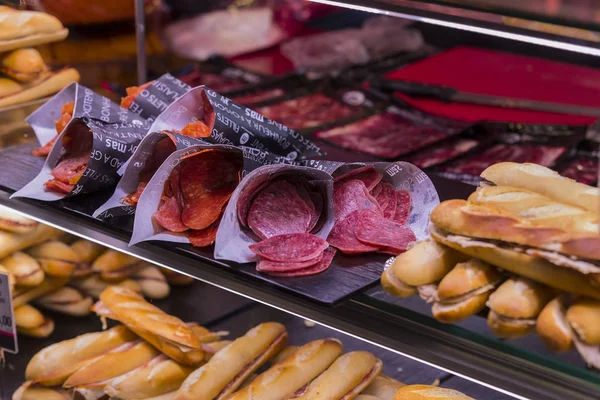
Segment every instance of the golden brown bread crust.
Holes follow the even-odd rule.
[[[510,318],[524,318],[522,319],[536,318],[549,301],[554,297],[555,291],[546,286],[525,278],[510,278],[503,283],[490,297],[487,304],[490,309],[503,316]]]
[[[296,350],[300,347],[298,346],[287,346],[277,354],[270,360],[270,364],[273,365],[283,361],[296,352]]]
[[[70,400],[72,399],[71,395],[64,390],[60,388],[48,388],[31,385],[31,382],[26,382],[18,388],[13,395],[12,400]]]
[[[365,388],[360,394],[363,395],[373,396],[381,400],[393,400],[395,395],[398,390],[406,385],[388,376],[383,374],[379,374],[373,381],[370,385]]]
[[[93,298],[83,296],[81,292],[71,287],[62,287],[56,291],[40,297],[35,302],[36,304],[44,308],[65,314],[79,317],[88,315],[91,311],[90,309],[93,303]]]
[[[28,303],[46,294],[53,292],[62,287],[68,282],[69,278],[67,277],[46,277],[39,285],[32,287],[28,287],[16,288],[13,292],[13,307],[18,307]]]
[[[40,224],[36,221],[35,221],[16,213],[16,212],[9,208],[4,206],[0,206],[0,230],[5,230],[10,232],[21,233],[25,233],[30,232],[36,228]],[[0,93],[0,97],[2,96]]]
[[[30,48],[22,48],[13,51],[3,56],[1,61],[0,72],[9,77],[18,81],[27,82],[35,80],[41,77],[43,74],[48,72],[48,68],[44,62],[40,54],[36,49]]]
[[[41,98],[58,92],[71,83],[79,81],[80,77],[79,73],[74,68],[67,68],[54,72],[52,72],[46,77],[29,85],[24,86],[22,90],[13,94],[0,98],[0,107],[4,107],[21,103]],[[0,51],[2,51],[2,44],[0,40]]]
[[[446,323],[453,323],[464,319],[478,313],[483,310],[490,295],[490,291],[489,291],[471,296],[459,302],[453,303],[447,303],[435,302],[432,308],[433,315],[438,321]]]
[[[289,397],[304,386],[309,383],[329,367],[342,353],[343,347],[340,341],[336,339],[325,339],[307,343],[283,361],[276,364],[253,380],[249,385],[229,396],[226,400],[251,400],[255,399],[268,400],[276,400]]]
[[[463,200],[449,200],[443,202],[434,209],[431,215],[431,221],[438,227],[449,232],[465,236],[495,240],[500,240],[504,242],[542,248],[570,255],[596,260],[600,260],[600,235],[592,235],[569,233],[561,229],[536,226],[525,219],[517,217],[502,209],[495,206],[470,204]]]
[[[131,276],[131,278],[140,284],[144,297],[156,300],[166,298],[170,293],[170,287],[165,277],[159,269],[159,268],[146,262],[142,262],[139,267]]]
[[[243,336],[234,341],[214,355],[208,363],[191,373],[184,382],[175,396],[175,400],[204,400],[223,399],[233,392],[242,384],[244,380],[283,348],[287,342],[287,332],[284,326],[278,323],[268,322],[254,327]]]
[[[591,299],[581,298],[574,303],[568,308],[566,316],[567,320],[572,328],[577,334],[580,339],[587,344],[592,345],[600,345],[600,301]]]
[[[109,281],[120,281],[134,274],[143,262],[135,257],[111,249],[107,249],[106,251],[96,258],[92,264],[92,270],[100,274],[103,279]]]
[[[493,284],[501,279],[501,274],[497,269],[489,264],[477,259],[469,259],[469,260],[458,264],[441,280],[438,286],[438,295],[441,300],[463,295],[467,293],[487,285]]]
[[[80,262],[89,263],[93,262],[97,258],[107,249],[104,246],[84,239],[79,239],[81,240],[77,240],[70,245],[73,250],[77,255]]]
[[[600,299],[600,288],[590,283],[590,280],[580,273],[571,269],[557,266],[543,259],[531,256],[522,252],[518,252],[513,248],[505,248],[488,242],[484,242],[458,235],[453,235],[434,226],[430,226],[430,231],[435,240],[475,258],[480,259],[505,270],[534,280],[547,285],[561,290],[594,298]]]
[[[100,295],[100,300],[113,316],[165,354],[182,364],[192,366],[202,364],[205,355],[200,342],[195,335],[190,327],[178,318],[165,313],[157,307],[149,303],[139,294],[123,287],[109,286]]]
[[[380,282],[385,292],[394,296],[399,297],[409,297],[415,295],[418,291],[417,287],[408,285],[397,278],[394,274],[390,266],[384,270],[382,274]]]
[[[53,240],[32,247],[27,249],[27,253],[38,261],[46,274],[53,276],[71,276],[71,275],[79,261],[77,255],[69,245],[57,240]]]
[[[522,164],[510,162],[505,162],[492,165],[482,172],[481,177],[500,186],[511,186],[526,189],[543,195],[563,203],[570,204],[580,207],[597,214],[600,209],[600,191],[596,188],[580,183],[568,178],[560,176],[558,173],[548,168],[535,164],[526,163]]]
[[[40,284],[44,280],[45,274],[38,262],[34,258],[23,252],[18,251],[0,261],[0,262],[10,273],[14,278],[17,285],[24,286],[35,286]]]
[[[16,233],[0,231],[0,258],[3,258],[15,252],[48,240],[58,236],[62,233],[56,229],[39,223],[34,229],[26,233]]]
[[[489,205],[501,208],[536,225],[560,229],[570,232],[596,234],[600,233],[599,217],[597,212],[590,212],[578,207],[558,202],[538,193],[518,188],[503,186],[488,186],[490,187],[479,188],[469,197],[468,202],[474,204]]]
[[[534,332],[536,323],[535,319],[529,319],[507,318],[491,310],[488,313],[487,323],[490,330],[497,336],[501,338],[514,339],[525,336]]]
[[[573,346],[573,334],[566,317],[566,309],[562,303],[560,296],[554,299],[546,305],[538,317],[536,324],[536,330],[542,342],[551,350],[555,352],[562,353],[569,351]]]
[[[455,390],[443,388],[435,386],[425,385],[410,385],[402,388],[397,392],[394,400],[476,400]]]

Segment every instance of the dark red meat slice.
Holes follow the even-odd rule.
[[[182,210],[182,222],[191,229],[204,229],[214,222],[218,217],[238,183],[241,169],[241,161],[224,152],[212,150],[207,150],[184,159],[181,164],[179,183],[184,204]]]
[[[404,160],[409,162],[423,169],[442,163],[467,152],[479,144],[477,140],[459,138],[458,139],[444,145],[440,143],[433,148],[430,147],[421,151],[416,154],[411,156],[407,156]]]
[[[383,213],[376,200],[370,195],[368,190],[363,182],[358,180],[350,180],[343,183],[335,189],[334,194],[335,221],[342,219],[354,211],[366,209],[375,211],[382,215]]]
[[[424,126],[417,126],[400,116],[392,113],[381,113],[352,124],[317,133],[318,137],[343,147],[384,158],[395,158],[418,149],[447,137],[454,132],[445,132]]]
[[[380,182],[371,190],[371,194],[375,199],[379,195],[382,189],[383,183],[385,182]]]
[[[268,183],[266,182],[269,178],[268,174],[264,174],[256,177],[250,182],[246,183],[246,185],[243,190],[238,197],[236,208],[237,213],[239,222],[245,227],[248,227],[247,218],[248,220],[248,213],[253,200],[262,190]]]
[[[258,243],[250,245],[249,249],[258,256],[273,261],[283,262],[302,261],[306,261],[315,258],[328,247],[328,243],[321,238],[315,235],[306,233],[298,233],[275,236],[264,240]]]
[[[339,182],[339,183],[350,180],[359,180],[363,182],[369,191],[373,190],[381,180],[383,175],[372,166],[364,166],[366,167],[361,167],[346,173],[341,176],[334,179],[334,182]]]
[[[218,229],[221,219],[220,217],[208,227],[204,229],[200,230],[191,230],[189,233],[188,238],[191,244],[195,247],[205,247],[210,245],[215,242]]]
[[[283,277],[287,277],[304,276],[317,274],[323,272],[328,269],[337,251],[333,248],[329,247],[324,252],[323,257],[321,261],[309,267],[302,269],[293,271],[285,272],[270,272],[269,274],[273,276]]]
[[[294,262],[277,262],[264,259],[259,260],[256,266],[257,271],[262,272],[286,272],[293,271],[309,267],[319,262],[323,259],[323,252],[316,257],[312,259],[306,261]]]
[[[598,180],[598,170],[599,166],[597,160],[589,159],[580,159],[571,161],[560,173],[564,176],[578,181],[585,184],[592,184]]]
[[[193,87],[204,85],[213,90],[220,93],[240,89],[249,84],[240,80],[227,77],[219,74],[207,73],[196,70],[188,74],[178,77],[179,80]]]
[[[318,223],[321,218],[323,211],[323,198],[320,193],[316,192],[308,192],[314,207],[314,213],[311,220],[311,228],[309,232],[318,230],[320,227]]]
[[[80,154],[82,155],[68,156],[58,163],[51,173],[54,178],[62,182],[70,184],[75,184],[86,170],[89,159],[89,154]]]
[[[122,200],[125,203],[133,206],[137,205],[138,201],[144,190],[147,185],[148,181],[144,180],[139,182],[138,186],[135,192],[124,197]]]
[[[396,222],[400,224],[405,224],[408,220],[410,214],[411,206],[411,200],[410,193],[405,190],[396,190],[395,194],[396,200],[396,207],[393,219]]]
[[[181,210],[177,200],[175,197],[163,197],[158,210],[153,215],[154,218],[159,225],[172,232],[183,232],[188,230],[188,227],[183,224],[181,218]]]
[[[362,242],[366,244],[381,247],[385,247],[405,251],[408,245],[416,240],[415,235],[409,227],[384,218],[376,213],[371,211],[361,211],[359,214],[355,232],[357,238]]]
[[[263,239],[285,234],[298,233],[303,233],[309,230],[313,212],[297,192],[295,187],[286,181],[280,180],[272,183],[262,190],[253,201],[248,214],[248,225],[252,230],[256,234]]]
[[[266,90],[250,94],[237,96],[232,98],[235,102],[240,104],[245,105],[261,102],[267,100],[273,99],[282,96],[286,93],[280,88],[273,88]]]
[[[390,219],[394,219],[397,207],[396,191],[393,185],[386,182],[384,182],[382,186],[382,190],[380,194],[376,198],[380,205],[383,210],[383,217]],[[409,200],[410,203],[410,197]]]
[[[55,179],[54,179],[47,181],[44,185],[45,189],[48,190],[66,194],[70,193],[73,189],[74,185],[69,184],[59,181]]]
[[[346,254],[358,254],[378,251],[379,247],[369,245],[359,241],[355,234],[355,231],[359,216],[361,211],[354,211],[343,219],[336,222],[327,239],[329,244]]]

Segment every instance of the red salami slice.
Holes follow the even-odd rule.
[[[368,189],[362,181],[358,180],[350,180],[342,183],[334,192],[334,197],[335,219],[337,221],[342,219],[354,211],[367,209],[377,212],[382,215],[383,213],[376,200],[369,193]]]
[[[334,179],[334,182],[343,182],[349,180],[359,180],[364,182],[366,187],[370,191],[375,188],[382,178],[384,176],[372,166],[368,165],[348,172]]]
[[[382,186],[382,190],[380,194],[377,198],[378,202],[385,202],[386,206],[385,207],[381,206],[383,210],[383,217],[390,219],[394,219],[397,207],[396,200],[396,191],[394,187],[389,183],[385,182]],[[385,200],[382,199],[385,198]]]
[[[386,182],[380,182],[370,191],[372,192],[370,192],[373,197],[377,198],[377,197],[381,192],[383,186],[384,185],[382,184]]]
[[[405,190],[396,190],[396,207],[393,219],[396,223],[405,224],[408,220],[410,214],[411,204],[411,200],[410,193]]]
[[[327,242],[321,238],[315,235],[306,233],[297,233],[295,234],[290,234],[275,236],[255,244],[250,245],[249,249],[258,256],[273,261],[283,262],[302,261],[306,261],[315,258],[329,246]]]
[[[188,230],[188,227],[183,224],[181,220],[181,210],[176,198],[174,197],[163,197],[158,210],[153,215],[154,218],[159,225],[172,232],[183,232]]]
[[[44,185],[45,189],[47,190],[54,191],[60,193],[68,194],[73,190],[74,186],[74,185],[69,184],[61,182],[55,179],[54,179],[47,181]]]
[[[378,251],[379,247],[369,245],[359,241],[355,234],[355,230],[358,222],[358,218],[361,211],[354,211],[343,219],[336,222],[327,239],[329,244],[346,254],[359,254]]]
[[[257,195],[252,204],[248,216],[248,225],[252,230],[256,234],[263,239],[285,234],[298,233],[303,233],[309,230],[312,217],[314,210],[314,205],[312,211],[306,203],[297,192],[297,189],[288,182],[283,180],[278,180],[266,187],[262,192]]]
[[[306,268],[311,266],[319,262],[323,259],[323,252],[316,257],[306,261],[294,262],[278,262],[262,259],[257,263],[256,267],[257,271],[262,272],[288,272]]]
[[[408,226],[386,219],[374,212],[368,211],[361,211],[358,217],[355,233],[357,238],[362,242],[366,244],[381,247],[387,247],[401,251],[405,251],[409,243],[414,242],[416,238],[413,232]]]
[[[294,271],[284,272],[270,272],[269,274],[273,276],[283,277],[287,277],[304,276],[317,274],[323,272],[329,268],[334,257],[336,253],[336,249],[329,247],[324,252],[323,259],[319,262],[309,267],[302,269]]]
[[[54,178],[64,183],[71,184],[76,184],[85,171],[86,170],[90,155],[88,154],[79,154],[81,155],[68,156],[58,163],[51,173]]]
[[[206,228],[216,220],[239,182],[241,161],[233,158],[228,153],[212,150],[207,150],[184,159],[182,163],[179,181],[181,192],[183,198],[182,221],[189,228],[198,230]]]
[[[251,182],[247,183],[243,190],[240,194],[238,198],[236,206],[238,218],[239,222],[245,227],[248,227],[247,218],[248,220],[248,213],[253,200],[256,196],[269,183],[266,183],[269,177],[267,173],[254,178]]]
[[[204,229],[200,230],[191,230],[188,237],[191,244],[195,247],[205,247],[210,245],[215,242],[218,229],[220,223],[221,217],[220,217],[208,227]]]
[[[317,231],[319,230],[322,223],[319,225],[319,221],[323,212],[323,208],[324,204],[323,198],[321,194],[317,192],[310,192],[309,195],[314,206],[314,212],[313,219],[311,219],[311,228],[308,232]]]

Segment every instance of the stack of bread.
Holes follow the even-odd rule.
[[[73,239],[55,229],[21,216],[6,207],[0,206],[0,270],[8,274],[13,287],[13,306],[15,310],[15,322],[19,334],[34,337],[47,337],[54,331],[54,320],[38,311],[37,307],[73,316],[84,316],[89,314],[92,303],[104,289],[112,285],[124,286],[138,292],[151,299],[161,299],[167,297],[170,291],[169,284],[180,285],[190,283],[192,278],[167,270],[160,269],[148,263],[82,239]]]
[[[432,311],[435,318],[443,322],[455,322],[488,309],[488,325],[495,334],[504,338],[515,338],[536,331],[549,348],[556,351],[566,351],[575,345],[590,367],[600,368],[600,189],[572,181],[547,168],[534,164],[498,163],[482,172],[483,185],[466,200],[451,200],[443,202],[432,212],[430,230],[432,239],[419,243],[396,259],[382,274],[382,286],[388,293],[403,297],[418,294],[433,305]]]
[[[57,92],[72,82],[79,80],[79,73],[73,68],[61,68],[53,71],[46,65],[39,52],[30,46],[62,40],[67,37],[68,31],[57,18],[41,12],[16,10],[6,6],[0,6],[0,108],[42,98]]]
[[[312,400],[358,399],[362,400],[459,399],[471,399],[455,391],[429,386],[405,386],[401,383],[381,374],[382,361],[369,352],[355,351],[343,354],[343,344],[338,340],[332,338],[312,341],[302,346],[287,347],[288,333],[284,326],[275,322],[265,322],[251,329],[244,335],[232,341],[221,339],[227,332],[213,332],[194,323],[186,323],[150,304],[140,295],[129,289],[121,287],[109,287],[100,294],[100,301],[92,308],[99,315],[122,323],[103,332],[87,334],[49,346],[35,355],[26,368],[26,381],[13,396],[13,400],[69,399],[79,395],[88,400],[106,398],[126,400],[190,400],[194,399],[263,400],[293,399]],[[254,373],[264,365],[270,366],[260,376]]]

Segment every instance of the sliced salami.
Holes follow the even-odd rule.
[[[396,200],[396,189],[390,184],[385,181],[382,185],[382,190],[379,196],[376,198],[382,208],[384,217],[390,219],[394,219],[397,207]],[[381,203],[386,203],[385,208]]]
[[[257,271],[262,272],[288,272],[306,268],[311,266],[319,262],[323,259],[323,252],[316,257],[306,261],[294,262],[279,262],[271,261],[266,259],[262,259],[257,263],[256,267]]]
[[[288,182],[283,180],[278,180],[269,185],[258,194],[252,203],[248,216],[248,225],[260,238],[265,239],[275,236],[286,234],[299,233],[303,233],[309,230],[314,210],[314,204],[312,210],[297,192],[297,189]]]
[[[389,220],[374,212],[370,211],[360,211],[356,226],[355,235],[360,241],[366,244],[381,247],[386,247],[400,251],[405,251],[410,242],[414,242],[416,238],[413,232],[408,226]]]
[[[310,192],[309,194],[314,207],[314,212],[313,219],[311,219],[311,227],[309,232],[317,231],[323,223],[319,224],[323,211],[324,203],[323,198],[321,194],[317,192]]]
[[[358,180],[363,181],[365,185],[369,191],[373,190],[382,179],[383,175],[372,166],[368,164],[368,166],[361,167],[348,172],[334,179],[334,182],[343,182],[349,180]]]
[[[405,224],[408,220],[410,214],[411,206],[411,197],[409,192],[405,190],[396,190],[396,208],[394,214],[393,220],[400,224]]]
[[[382,215],[383,213],[376,199],[371,196],[368,189],[362,181],[358,180],[350,180],[342,183],[335,189],[334,194],[335,221],[337,221],[342,219],[351,213],[358,210],[372,210]]]
[[[272,261],[285,262],[294,262],[306,261],[315,258],[329,246],[327,242],[321,238],[315,235],[307,233],[297,233],[275,236],[255,244],[250,245],[249,249],[258,256]]]
[[[190,228],[198,230],[206,228],[216,220],[239,182],[241,167],[241,161],[227,153],[213,150],[206,150],[182,160],[179,182],[184,204],[182,211],[182,222]]]
[[[159,225],[168,230],[174,232],[183,232],[188,230],[189,228],[181,222],[181,209],[176,197],[168,197],[164,196],[158,210],[153,215],[154,219]]]
[[[373,197],[377,198],[377,197],[381,192],[383,185],[385,182],[381,181],[383,182],[378,183],[370,192]]]
[[[191,230],[188,237],[191,244],[195,247],[205,247],[210,245],[214,243],[216,239],[217,232],[220,222],[220,217],[208,227],[204,229],[200,230]]]
[[[321,261],[311,266],[306,268],[293,271],[285,272],[270,272],[269,274],[273,276],[284,277],[292,277],[312,275],[317,274],[323,272],[329,268],[334,257],[336,253],[335,249],[329,246],[324,252],[323,257]]]
[[[239,195],[236,206],[238,218],[240,222],[244,227],[248,228],[247,218],[248,220],[248,214],[252,201],[261,190],[268,184],[267,181],[269,177],[268,174],[257,176],[252,182],[247,184],[242,193]]]
[[[329,244],[346,254],[359,254],[378,251],[379,247],[366,244],[358,240],[355,234],[355,231],[361,211],[354,211],[343,219],[336,222],[327,239]]]

